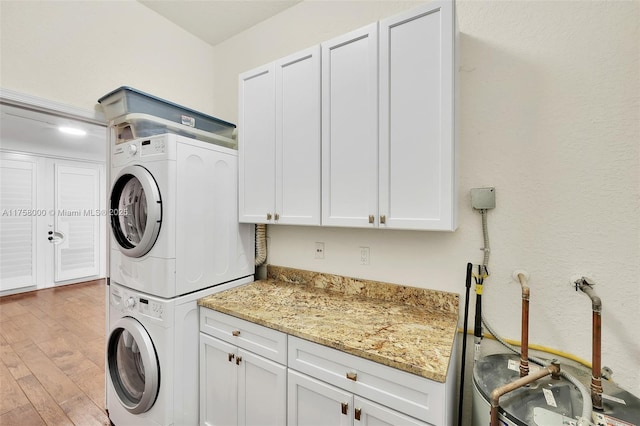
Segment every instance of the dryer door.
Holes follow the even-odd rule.
[[[111,193],[110,206],[112,232],[121,252],[130,257],[141,257],[150,251],[158,236],[162,219],[162,203],[159,189],[154,178],[147,169],[139,165],[125,167],[115,178]]]
[[[160,381],[159,361],[151,339],[144,327],[135,319],[131,317],[122,317],[114,326],[109,337],[107,348],[107,362],[109,379],[121,404],[130,412],[134,414],[144,413],[150,409],[156,400],[159,391]]]

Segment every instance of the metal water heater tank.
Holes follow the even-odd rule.
[[[582,396],[577,387],[563,378],[557,380],[547,376],[527,386],[515,390],[504,395],[500,399],[499,417],[502,425],[529,426],[564,426],[577,425],[576,419],[582,412]],[[520,363],[518,356],[513,354],[496,354],[483,357],[476,362],[473,375],[473,426],[488,426],[491,420],[490,413],[490,395],[493,390],[512,382],[520,377],[518,368]],[[531,366],[533,372],[537,366]]]
[[[575,420],[581,415],[583,403],[582,395],[576,386],[563,378],[556,380],[548,376],[529,385],[506,394],[500,398],[499,417],[502,425],[533,426],[575,426],[579,423]],[[473,426],[488,426],[490,422],[490,395],[493,390],[519,378],[519,357],[514,354],[497,354],[486,356],[477,361],[474,367],[473,380]],[[596,426],[640,426],[640,399],[610,381],[603,381],[603,410],[594,410],[592,422]],[[590,369],[563,365],[562,369],[573,376],[587,387],[591,379]]]

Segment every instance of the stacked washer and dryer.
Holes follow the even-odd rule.
[[[198,364],[198,298],[254,281],[254,226],[237,223],[237,151],[232,140],[224,133],[236,126],[129,88],[120,88],[99,100],[112,124],[110,212],[111,216],[110,281],[108,292],[108,332],[106,352],[106,402],[110,421],[116,425],[194,425],[198,423],[199,403]],[[189,126],[196,121],[205,121],[216,128],[204,130]],[[183,122],[176,123],[170,119],[176,112]],[[130,108],[143,108],[143,113],[131,113]]]

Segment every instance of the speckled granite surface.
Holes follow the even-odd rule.
[[[198,300],[200,305],[305,339],[439,382],[445,381],[457,329],[458,311],[458,294],[357,279],[280,267],[269,265],[267,280],[261,280]]]

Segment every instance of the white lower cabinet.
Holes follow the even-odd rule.
[[[429,425],[384,406],[365,399],[313,378],[289,369],[288,376],[288,426],[323,426],[328,425],[351,426],[383,426],[404,425],[427,426]]]
[[[428,424],[410,417],[381,405],[356,396],[354,399],[354,425],[359,426],[390,426],[394,425],[419,426],[428,426]]]
[[[289,369],[288,376],[288,426],[298,425],[313,426],[323,426],[327,425],[346,426],[352,424],[352,418],[349,413],[353,403],[353,395],[336,387]]]
[[[367,424],[414,425],[424,425],[445,426],[451,424],[455,397],[454,392],[455,379],[451,368],[446,383],[441,383],[296,337],[289,335],[288,340],[288,425],[340,424],[357,425]],[[340,422],[314,423],[302,410],[313,410],[317,406],[330,407],[330,399],[335,399],[335,406],[322,411],[328,411],[330,416],[346,411],[348,420],[340,417]],[[311,411],[312,417],[319,415]]]
[[[445,384],[437,382],[293,336],[247,321],[202,307],[200,313],[200,424],[211,426],[253,425],[324,426],[382,426],[386,425],[441,426],[452,425],[455,377],[451,368]]]
[[[220,329],[235,321],[239,327],[233,327],[227,342],[204,333],[200,332],[200,424],[212,426],[252,425],[259,426],[280,426],[286,424],[286,366],[242,348],[238,344],[245,345],[247,333],[243,323],[247,324],[255,331],[256,327],[275,332],[263,327],[208,310],[201,310],[201,331],[211,327],[215,320],[210,317],[213,313],[232,320],[218,324]],[[279,333],[285,340],[286,335]],[[247,340],[254,345],[255,341]]]

